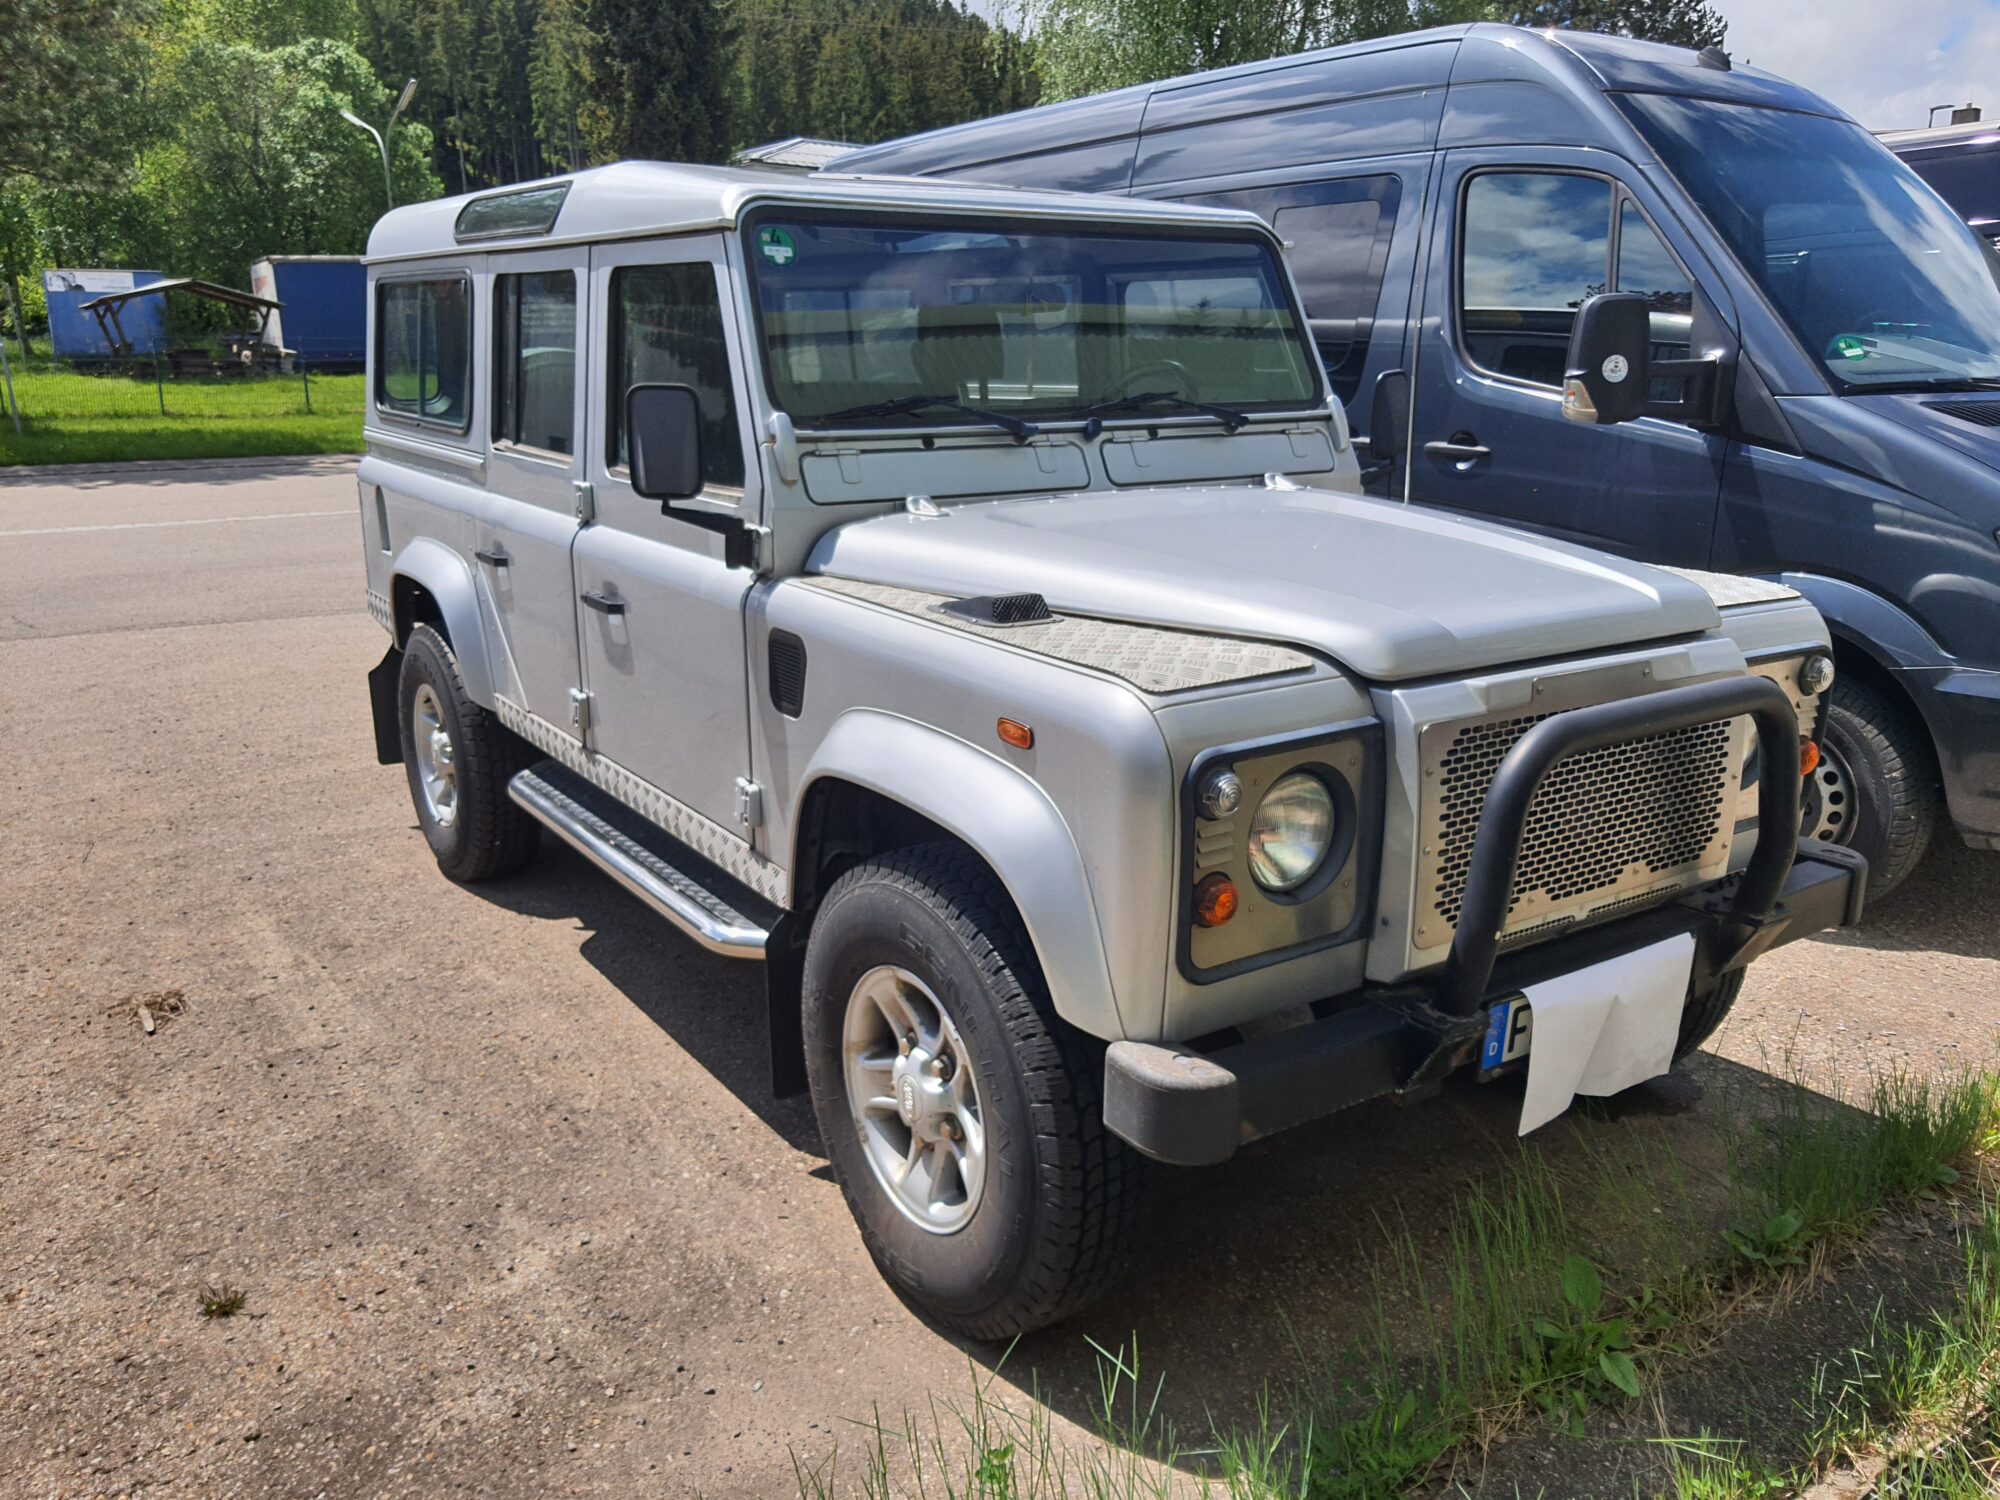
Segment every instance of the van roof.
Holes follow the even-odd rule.
[[[660,235],[733,227],[751,207],[765,202],[817,207],[833,206],[1148,223],[1239,223],[1262,230],[1263,222],[1251,213],[1059,192],[1038,192],[878,176],[854,177],[829,172],[803,176],[711,166],[628,161],[554,178],[400,207],[384,215],[371,230],[366,259],[371,262]],[[468,234],[460,229],[460,216],[468,208],[514,197],[551,205],[544,231],[524,233]]]
[[[1176,175],[1170,168],[1148,180],[1137,153],[1115,147],[1230,118],[1322,112],[1315,160],[1436,149],[1444,123],[1437,103],[1395,112],[1388,101],[1397,97],[1438,101],[1447,90],[1487,99],[1476,112],[1484,139],[1559,139],[1567,143],[1629,150],[1634,139],[1603,102],[1603,94],[1620,91],[1671,93],[1846,117],[1814,93],[1766,71],[1722,61],[1686,48],[1594,33],[1476,23],[1433,28],[1169,79],[904,138],[837,157],[829,171],[918,174],[970,172],[987,163],[1008,163],[1010,179],[1083,181],[1100,190],[1122,191]],[[1547,135],[1492,135],[1499,110],[1491,89],[1512,86],[1517,104],[1511,126]],[[1061,152],[1055,172],[1027,170],[1026,162]],[[1537,87],[1545,104],[1530,103],[1523,85]]]

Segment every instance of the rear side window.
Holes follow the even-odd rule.
[[[1386,174],[1201,197],[1190,201],[1247,209],[1265,218],[1286,243],[1286,260],[1299,289],[1310,328],[1335,397],[1346,403],[1356,395],[1366,364],[1400,198],[1400,179]]]
[[[725,488],[743,487],[745,467],[723,320],[714,268],[707,262],[617,268],[612,275],[610,295],[610,391],[607,444],[607,466],[623,466],[628,462],[624,429],[625,394],[633,384],[666,383],[690,386],[697,394],[702,414],[702,476],[705,484]]]
[[[499,442],[508,442],[563,455],[573,454],[576,381],[576,280],[573,272],[564,271],[495,276],[493,438]]]
[[[428,280],[400,280],[377,285],[376,403],[379,409],[462,432],[469,427],[471,395],[471,291],[465,277]]]

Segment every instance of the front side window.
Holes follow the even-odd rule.
[[[1900,161],[1853,122],[1825,116],[1666,95],[1616,95],[1620,106],[1701,210],[1808,354],[1821,363],[1836,391],[1975,388],[2000,379],[2000,260]]]
[[[705,485],[739,490],[745,481],[745,466],[721,307],[713,265],[703,262],[622,267],[612,273],[610,295],[610,394],[607,445],[608,466],[619,467],[628,462],[624,424],[626,393],[633,384],[667,383],[685,385],[696,391],[702,416],[701,474]]]
[[[1028,420],[1080,415],[1099,403],[1161,393],[1247,412],[1309,408],[1321,399],[1316,366],[1273,247],[1259,235],[1201,237],[1078,229],[802,217],[763,217],[745,230],[764,364],[776,403],[806,426],[889,421],[909,425],[963,425],[967,417],[925,401],[957,403]],[[1170,405],[1146,408],[1149,415],[1171,415]]]
[[[469,427],[471,395],[471,291],[465,277],[422,280],[401,280],[377,284],[376,405],[382,410],[461,431]]]
[[[1494,373],[1550,387],[1561,386],[1576,312],[1585,299],[1609,289],[1612,185],[1602,178],[1560,173],[1492,172],[1473,176],[1467,187],[1463,212],[1459,315],[1462,346],[1472,363]]]
[[[576,373],[576,277],[570,270],[538,273],[501,275],[494,278],[495,295],[493,435],[495,442],[506,442],[568,456],[574,452]]]

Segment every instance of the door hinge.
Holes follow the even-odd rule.
[[[592,483],[586,480],[574,480],[573,485],[573,507],[575,518],[581,523],[589,523],[595,520],[594,490]]]
[[[577,738],[587,744],[592,717],[590,708],[592,697],[589,691],[578,688],[570,690],[571,722]]]
[[[737,806],[739,821],[745,828],[755,828],[761,826],[764,820],[763,811],[763,794],[761,786],[750,780],[740,777],[736,779],[738,797]]]

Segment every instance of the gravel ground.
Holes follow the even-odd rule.
[[[804,1103],[766,1097],[759,977],[684,944],[566,851],[549,850],[525,876],[471,891],[438,877],[412,819],[400,770],[373,765],[362,677],[383,643],[362,609],[351,466],[336,460],[0,480],[0,676],[10,737],[0,912],[7,1060],[0,1086],[0,1495],[770,1495],[867,1415],[962,1395],[998,1355],[946,1339],[911,1316],[877,1279],[824,1167]],[[1029,1340],[1001,1372],[1079,1420],[1095,1382],[1085,1332],[1113,1345],[1136,1337],[1184,1424],[1244,1412],[1287,1360],[1288,1328],[1327,1342],[1360,1328],[1367,1303],[1351,1272],[1387,1216],[1415,1224],[1469,1181],[1506,1168],[1517,1100],[1469,1087],[1415,1109],[1369,1108],[1254,1147],[1229,1167],[1165,1179],[1158,1222],[1131,1280],[1082,1323]],[[2000,860],[1952,844],[1858,933],[1799,944],[1760,965],[1714,1057],[1614,1124],[1563,1122],[1536,1140],[1558,1157],[1625,1134],[1639,1144],[1690,1129],[1716,1072],[1798,1063],[1833,1081],[1885,1060],[1925,1069],[1990,1058],[2000,1020]],[[245,1293],[235,1317],[203,1319],[205,1287]]]

